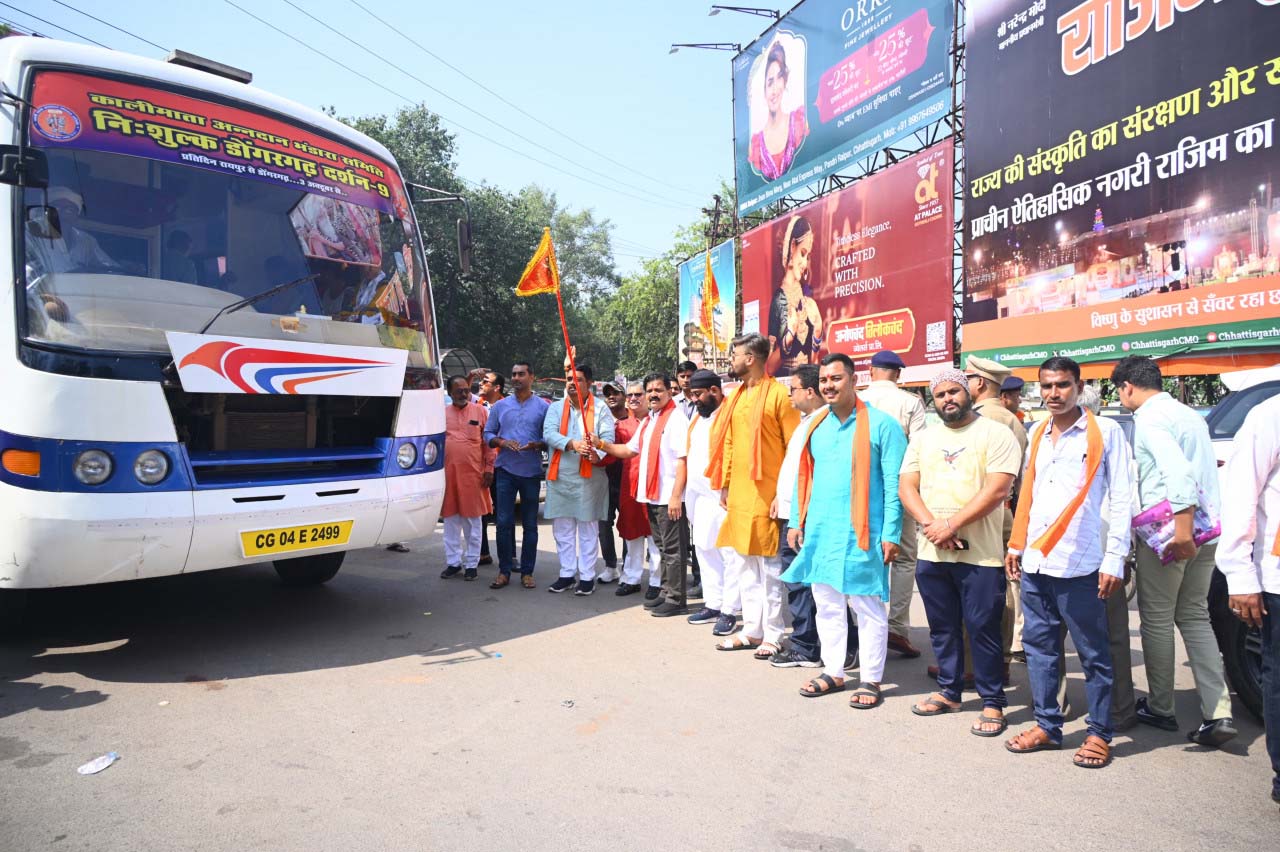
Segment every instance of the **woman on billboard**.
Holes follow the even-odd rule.
[[[778,40],[768,49],[763,80],[764,103],[769,113],[762,129],[751,137],[748,158],[753,169],[767,181],[773,181],[783,176],[790,168],[809,131],[802,96],[800,106],[788,113],[783,112],[782,106],[790,75],[782,42]]]
[[[799,365],[817,362],[824,339],[824,328],[820,309],[808,286],[811,256],[816,236],[809,222],[803,215],[791,216],[787,223],[780,248],[781,274],[780,282],[771,303],[769,315],[769,337],[772,349],[767,366],[774,375],[788,375]]]

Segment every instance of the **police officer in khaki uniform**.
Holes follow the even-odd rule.
[[[894,418],[909,437],[926,427],[925,410],[920,396],[899,388],[897,383],[905,364],[897,353],[883,349],[871,358],[871,383],[858,394],[864,402]],[[909,612],[914,590],[914,577],[917,555],[917,528],[914,520],[904,511],[902,535],[899,554],[891,568],[888,648],[907,658],[918,658],[921,652],[910,643],[908,634],[910,625]]]

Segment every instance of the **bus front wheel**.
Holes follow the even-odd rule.
[[[338,573],[345,556],[345,551],[334,552],[274,561],[275,570],[285,585],[294,587],[320,585],[330,580]]]

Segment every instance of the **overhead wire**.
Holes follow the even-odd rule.
[[[56,29],[69,34],[84,41],[88,42],[101,47],[107,48],[107,45],[88,37],[40,17],[24,9],[0,1],[0,5],[20,13]]]
[[[648,188],[620,180],[614,176],[591,167],[542,144],[495,119],[461,100],[452,96],[422,78],[398,65],[297,4],[292,0],[281,0],[287,5],[307,16],[313,21],[354,46],[364,51],[379,61],[418,83],[441,97],[520,140],[564,161],[577,168],[611,181],[619,185],[645,193],[652,191]]]
[[[490,137],[449,118],[438,111],[432,110],[442,121],[505,150],[560,173],[619,195],[623,195],[648,204],[684,210],[687,206],[674,204],[669,201],[639,196],[574,173]],[[375,86],[411,104],[417,104],[416,100],[378,81],[342,62],[255,14],[232,0],[223,0],[229,5],[272,30],[331,62],[341,68]]]
[[[62,6],[83,16],[91,19],[110,28],[167,53],[169,49],[135,33],[124,29],[60,0],[51,0],[56,4]]]
[[[586,151],[651,182],[686,195],[696,196],[697,194],[647,174],[583,143],[571,135],[550,124],[517,104],[426,47],[418,41],[378,15],[358,0],[350,0],[351,3],[429,56],[500,101],[538,124],[566,139]]]

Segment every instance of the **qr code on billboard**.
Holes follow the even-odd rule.
[[[946,347],[946,339],[947,323],[943,321],[926,324],[926,352],[932,352],[945,351]]]

